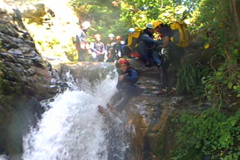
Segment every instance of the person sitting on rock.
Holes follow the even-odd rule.
[[[151,64],[150,58],[152,57],[154,61],[157,65],[159,68],[161,64],[161,62],[156,52],[152,50],[153,45],[160,45],[163,43],[160,41],[156,41],[152,39],[153,35],[154,32],[152,23],[150,23],[146,25],[146,30],[145,28],[143,32],[140,36],[138,40],[139,41],[138,44],[137,51],[141,56],[145,62],[145,66],[150,68]]]
[[[137,71],[130,67],[130,64],[128,60],[123,58],[119,60],[118,64],[120,68],[119,72],[119,76],[117,86],[118,92],[111,97],[110,103],[107,104],[107,107],[112,111],[117,112],[121,112],[127,104],[132,97],[140,95],[140,90],[136,84],[138,79],[138,76]],[[101,113],[105,113],[105,109],[101,106],[99,106],[99,110]]]

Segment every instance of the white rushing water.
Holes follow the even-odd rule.
[[[38,123],[37,127],[24,137],[24,146],[23,160],[105,160],[109,159],[108,155],[106,135],[108,129],[105,124],[103,116],[98,111],[97,104],[105,105],[116,91],[116,79],[106,79],[96,87],[95,93],[91,94],[87,91],[81,91],[73,86],[74,90],[68,90],[61,94],[55,97],[54,101],[47,104],[49,108],[43,115],[42,120]]]
[[[0,160],[7,160],[8,157],[5,155],[0,155]]]

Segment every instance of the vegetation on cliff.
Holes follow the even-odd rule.
[[[178,115],[173,119],[177,122],[176,127],[178,132],[177,137],[178,143],[171,154],[171,158],[176,160],[183,159],[203,159],[201,158],[212,159],[237,160],[240,156],[239,143],[240,137],[239,126],[240,118],[239,114],[240,96],[240,65],[239,67],[240,59],[239,53],[240,45],[240,2],[235,0],[160,0],[118,0],[114,1],[110,0],[86,0],[82,1],[78,0],[72,0],[70,3],[77,15],[80,21],[88,20],[93,24],[89,32],[90,37],[96,33],[103,34],[105,42],[109,33],[117,35],[126,36],[128,27],[144,27],[147,22],[158,19],[166,23],[178,20],[185,20],[189,25],[189,29],[192,38],[190,47],[185,49],[187,53],[179,72],[178,79],[178,92],[183,95],[198,96],[202,99],[208,99],[212,105],[211,107],[202,112],[192,113],[185,112]],[[60,44],[58,40],[51,38],[47,41],[45,36],[35,42],[41,45],[41,50],[48,53],[54,49],[59,53],[67,52],[69,59],[73,60],[77,59],[69,40],[64,43],[65,47],[55,47]],[[4,87],[2,78],[0,78],[0,88]],[[160,152],[158,145],[155,152]],[[2,77],[2,72],[0,72],[0,77]],[[49,29],[46,33],[50,33]],[[0,47],[2,49],[2,41]],[[51,50],[46,49],[51,48]]]
[[[240,119],[239,115],[240,81],[239,67],[240,59],[239,53],[240,45],[240,2],[233,0],[228,1],[222,0],[189,0],[185,1],[177,0],[168,1],[164,0],[125,0],[121,1],[113,1],[112,4],[120,9],[120,15],[119,19],[120,23],[116,23],[112,30],[106,29],[118,34],[114,29],[119,28],[115,25],[121,26],[121,30],[126,30],[130,27],[144,27],[145,24],[155,19],[158,19],[167,23],[177,20],[184,20],[189,23],[189,27],[192,37],[192,44],[186,49],[187,53],[179,73],[178,84],[178,92],[181,94],[198,96],[203,99],[207,99],[212,102],[212,107],[201,113],[183,113],[179,120],[182,122],[178,135],[179,145],[175,150],[173,155],[174,159],[202,159],[203,157],[211,159],[237,160],[240,156],[239,145],[239,123]],[[84,7],[90,9],[86,13],[94,17],[98,12],[89,8],[87,0],[82,4],[78,3],[78,7]],[[97,23],[100,28],[105,26],[101,23]],[[101,4],[98,9],[103,9]]]

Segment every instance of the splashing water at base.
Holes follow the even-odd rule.
[[[109,100],[116,90],[115,88],[116,84],[116,80],[106,79],[98,86],[96,92],[92,95],[86,92],[78,90],[74,90],[72,91],[68,90],[56,97],[54,102],[49,102],[50,109],[43,114],[43,118],[39,123],[37,128],[33,129],[28,135],[24,137],[24,150],[23,159],[26,160],[108,160],[108,144],[105,136],[109,129],[104,124],[103,116],[99,114],[97,106],[98,104],[105,105]],[[119,159],[124,159],[120,157]]]
[[[8,157],[5,155],[0,155],[0,160],[7,160]]]

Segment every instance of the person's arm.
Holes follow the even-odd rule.
[[[136,83],[138,78],[138,75],[136,71],[135,70],[131,70],[131,76],[126,75],[124,78],[125,81],[130,82]]]
[[[162,35],[163,46],[161,47],[166,48],[169,44],[170,40],[171,30],[167,27],[165,27],[160,30],[160,31]]]
[[[144,33],[141,37],[141,41],[142,41],[153,44],[160,44],[160,42],[158,41],[153,40],[149,35],[145,34]]]
[[[162,47],[165,48],[168,46],[170,39],[168,36],[164,36],[166,37],[162,37],[163,44]]]
[[[128,45],[128,38],[126,38],[125,41],[125,45]]]
[[[105,55],[107,51],[106,51],[104,43],[102,43],[102,54],[104,54]]]
[[[94,43],[92,42],[90,45],[90,50],[95,53],[99,53],[100,52],[96,50],[95,47]]]

